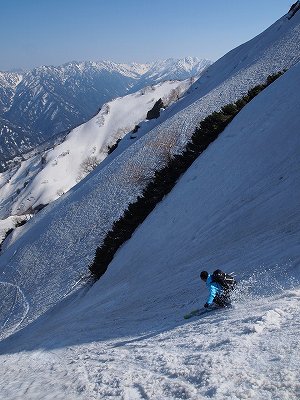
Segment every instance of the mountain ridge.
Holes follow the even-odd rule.
[[[90,61],[65,63],[61,66],[41,66],[27,72],[22,75],[2,72],[0,76],[0,95],[2,92],[3,105],[0,104],[0,118],[6,119],[6,126],[11,122],[8,130],[3,128],[4,124],[0,122],[0,134],[5,138],[6,144],[2,157],[7,160],[18,154],[10,142],[11,138],[7,132],[14,132],[14,127],[19,126],[31,133],[31,143],[27,150],[54,135],[72,128],[90,119],[104,103],[120,96],[137,91],[144,87],[166,80],[183,80],[195,75],[200,75],[211,62],[190,57],[180,62],[175,59],[164,60],[158,63],[140,64],[136,63],[128,64],[106,61],[94,62]],[[152,76],[146,73],[151,69]]]

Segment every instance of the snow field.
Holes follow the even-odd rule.
[[[299,312],[300,290],[292,289],[273,296],[260,299],[251,303],[251,308],[247,302],[236,304],[232,310],[213,312],[185,323],[179,311],[167,317],[178,325],[172,328],[154,329],[146,334],[128,336],[124,335],[111,340],[106,340],[71,346],[60,349],[47,350],[51,342],[49,338],[45,349],[11,355],[6,357],[6,369],[0,379],[3,383],[3,398],[12,398],[17,393],[23,399],[38,399],[43,392],[44,398],[87,399],[109,398],[114,399],[221,399],[265,399],[296,400],[300,392],[300,384],[297,378],[300,365],[298,354],[299,348],[297,337],[300,320]],[[22,363],[23,368],[19,369],[18,364],[8,362],[12,358]],[[13,374],[16,378],[7,386],[7,378]],[[99,334],[101,337],[101,323],[99,323]]]

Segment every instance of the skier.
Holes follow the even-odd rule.
[[[231,305],[230,294],[236,285],[235,279],[230,275],[225,273],[220,270],[217,270],[210,274],[206,271],[202,271],[200,274],[200,278],[205,282],[207,287],[209,291],[209,296],[206,303],[204,305],[205,308],[210,307],[214,303],[220,307],[227,307]]]

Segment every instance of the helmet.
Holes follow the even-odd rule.
[[[208,272],[206,271],[202,271],[200,274],[200,278],[205,281],[207,280],[208,276]]]

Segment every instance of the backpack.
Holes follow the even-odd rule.
[[[214,271],[212,275],[212,281],[220,284],[224,290],[233,290],[235,286],[237,283],[233,276],[229,274],[227,274],[221,270],[219,269],[218,269]]]

